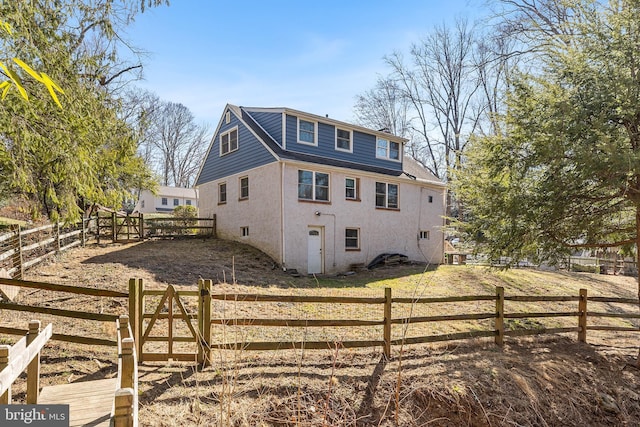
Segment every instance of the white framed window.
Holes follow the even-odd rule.
[[[228,110],[225,115],[225,124],[229,124],[231,119],[230,117],[230,113]]]
[[[302,170],[298,170],[298,200],[329,201],[329,174],[312,171]]]
[[[352,144],[352,131],[338,128],[336,126],[335,133],[335,149],[339,151],[352,152],[353,149]]]
[[[345,199],[350,200],[360,200],[359,187],[359,178],[345,177]]]
[[[249,179],[246,175],[245,177],[241,177],[239,180],[240,192],[239,191],[240,196],[239,199],[241,200],[245,200],[249,198]]]
[[[359,238],[360,234],[358,228],[345,228],[345,250],[360,250],[360,242]]]
[[[218,184],[218,204],[226,204],[227,200],[227,187],[226,182],[224,182]]]
[[[424,240],[428,240],[430,235],[429,231],[427,230],[421,230],[419,233],[419,239]]]
[[[238,130],[237,126],[232,129],[220,135],[220,156],[224,155],[237,150],[238,148]]]
[[[164,206],[167,206],[168,204],[168,199],[163,197],[161,200],[161,204]]]
[[[317,146],[317,123],[311,121],[305,120],[298,118],[298,143]]]
[[[173,206],[179,206],[179,199],[175,199],[174,197],[173,202]]]
[[[400,150],[401,144],[396,142],[390,141],[386,139],[378,137],[376,144],[376,157],[379,158],[387,159],[396,161],[400,161]]]
[[[249,235],[249,228],[248,226],[245,226],[241,227],[241,236],[244,237],[248,237]]]
[[[398,201],[398,184],[393,184],[381,182],[376,182],[376,207],[379,208],[398,209],[399,206]]]
[[[185,203],[186,203],[186,205],[190,206],[192,205],[192,201],[189,199],[187,199]]]

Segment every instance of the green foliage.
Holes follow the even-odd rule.
[[[197,211],[196,207],[188,205],[184,205],[182,206],[178,206],[174,208],[173,213],[175,217],[181,220],[177,223],[183,227],[189,227],[197,225]],[[193,229],[180,229],[177,234],[190,234],[196,231]]]
[[[55,81],[58,85],[50,88],[64,87],[64,111],[58,107],[58,99],[47,90],[32,90],[33,81],[24,79],[21,83],[29,93],[29,100],[16,91],[7,92],[7,101],[0,103],[0,192],[7,194],[23,194],[36,203],[53,220],[75,220],[86,206],[98,204],[118,209],[131,188],[148,188],[153,180],[150,172],[136,152],[137,144],[135,134],[120,117],[120,101],[110,85],[121,75],[120,61],[116,47],[118,23],[131,20],[133,16],[146,2],[123,1],[120,8],[114,8],[111,1],[88,2],[81,0],[59,1],[45,0],[40,2],[0,2],[0,18],[13,29],[11,34],[0,32],[0,63],[19,57],[18,65],[35,80],[44,79],[43,85]],[[28,71],[21,64],[29,63],[41,72]]]
[[[22,80],[18,74],[9,66],[0,61],[0,70],[7,76],[8,80],[0,82],[1,97],[3,101],[12,87],[16,88],[24,99],[28,101],[28,95],[22,84]],[[13,62],[34,79],[42,84],[47,88],[52,98],[61,109],[62,107],[57,97],[56,92],[64,93],[62,89],[55,84],[45,73],[40,73],[34,70],[21,60],[17,58],[13,58]],[[0,30],[10,37],[13,36],[11,25],[0,20]]]
[[[173,213],[175,217],[180,218],[187,220],[190,219],[197,218],[197,210],[195,206],[187,205],[181,205],[183,206],[178,206],[174,208]]]
[[[640,43],[640,1],[612,1],[607,7],[592,1],[576,2],[575,14],[567,24],[571,37],[549,35],[539,41],[543,50],[542,65],[536,74],[521,73],[512,80],[502,135],[474,139],[470,145],[465,165],[454,176],[454,189],[466,210],[466,222],[458,225],[478,244],[477,250],[487,254],[491,260],[507,256],[514,262],[525,257],[539,261],[553,261],[578,247],[607,247],[628,245],[636,242],[636,223],[640,209],[640,63],[637,47]]]

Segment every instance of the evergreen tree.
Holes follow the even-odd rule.
[[[103,0],[95,1],[70,0],[65,2],[44,0],[35,2],[0,2],[0,20],[11,28],[11,32],[0,32],[2,45],[0,63],[10,65],[14,58],[49,77],[65,93],[53,98],[47,87],[33,79],[27,69],[12,71],[5,66],[4,76],[11,81],[23,70],[20,84],[29,95],[27,99],[19,90],[7,91],[0,107],[0,195],[24,194],[52,219],[76,220],[87,205],[96,204],[119,207],[127,192],[141,183],[150,186],[151,175],[144,163],[136,154],[135,134],[120,117],[118,92],[132,71],[139,70],[141,64],[129,64],[120,59],[118,31],[146,5],[153,6],[161,1],[140,2]]]
[[[640,0],[621,0],[608,3],[573,0],[562,24],[563,31],[536,33],[538,67],[514,77],[508,99],[507,113],[502,118],[504,133],[476,139],[470,145],[464,165],[456,174],[454,184],[456,193],[466,206],[467,222],[461,225],[478,243],[478,249],[493,260],[508,256],[513,263],[525,257],[539,261],[556,261],[576,248],[596,248],[638,245],[640,241],[640,43]]]

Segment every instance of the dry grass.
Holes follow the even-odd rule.
[[[506,340],[506,347],[498,350],[490,340],[475,340],[448,344],[394,348],[391,362],[381,358],[381,349],[353,350],[336,347],[318,351],[286,350],[275,352],[215,351],[213,365],[200,371],[185,363],[147,363],[140,367],[140,420],[142,425],[299,426],[393,426],[467,426],[599,426],[638,425],[640,421],[640,372],[628,364],[637,352],[637,335],[588,332],[589,345],[576,343],[573,335]],[[382,288],[391,286],[395,296],[435,296],[493,294],[496,286],[503,286],[507,295],[537,294],[577,295],[580,288],[589,288],[589,295],[636,296],[635,278],[521,270],[502,272],[475,267],[445,266],[425,272],[423,266],[403,266],[373,270],[346,277],[294,278],[274,268],[271,260],[247,246],[216,240],[175,240],[111,246],[92,246],[67,253],[54,262],[30,272],[28,279],[122,290],[126,290],[128,277],[142,277],[149,288],[163,289],[167,284],[194,289],[198,277],[215,279],[214,292],[290,293],[382,296]],[[49,344],[43,355],[43,385],[103,377],[115,373],[116,359],[113,350],[54,343]],[[234,310],[251,317],[288,316],[295,318],[380,318],[379,313],[338,305],[320,307],[306,304],[258,306],[229,303],[216,311],[230,317]],[[117,314],[126,312],[126,302],[82,297],[66,299],[43,292],[21,292],[21,302]],[[491,311],[492,303],[473,303],[465,305],[431,305],[427,307],[394,304],[394,318],[410,311],[415,315]],[[55,328],[98,336],[112,336],[109,327],[89,322],[68,322],[51,316]],[[408,329],[407,336],[488,327],[480,322],[454,322],[444,325],[428,325],[434,330]],[[239,340],[264,339],[274,330],[253,327],[254,331],[228,329],[226,334],[239,334]],[[3,324],[25,325],[28,317],[5,311],[0,314]],[[546,311],[548,306],[508,303],[507,311],[522,310]],[[338,341],[352,334],[360,338],[374,331],[346,330],[334,337]],[[309,341],[313,333],[331,333],[302,328],[294,333]],[[562,324],[564,320],[548,320],[552,326]],[[607,306],[596,311],[623,309]],[[21,383],[14,391],[20,399]],[[394,328],[394,334],[403,334],[402,328]]]

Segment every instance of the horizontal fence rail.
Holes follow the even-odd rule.
[[[39,264],[52,256],[78,246],[86,244],[94,227],[94,219],[86,218],[75,224],[66,224],[62,223],[48,224],[32,228],[24,228],[19,225],[11,225],[6,232],[0,231],[0,273],[0,277],[8,277],[20,279],[24,276],[24,271]],[[12,296],[0,289],[6,297],[12,298]]]
[[[216,217],[208,218],[194,218],[164,217],[144,218],[143,214],[135,215],[124,215],[113,212],[98,212],[74,224],[54,223],[31,228],[14,225],[0,229],[0,277],[23,279],[25,271],[37,265],[55,255],[78,246],[82,246],[95,239],[96,243],[141,241],[148,238],[157,237],[203,236],[208,237],[216,237]],[[13,291],[0,288],[0,294],[10,299],[14,297]]]
[[[464,295],[452,297],[393,297],[391,288],[386,288],[382,296],[350,296],[250,294],[216,294],[211,280],[199,280],[198,290],[181,290],[170,286],[163,290],[145,289],[141,279],[130,279],[128,293],[108,290],[0,278],[0,285],[4,285],[89,296],[95,298],[127,298],[129,315],[140,361],[169,360],[197,361],[203,363],[210,361],[212,349],[244,350],[309,349],[381,347],[386,356],[390,357],[392,347],[398,346],[480,338],[493,338],[496,345],[503,345],[505,337],[568,333],[575,333],[579,341],[586,342],[588,331],[640,332],[639,324],[638,299],[602,296],[588,297],[586,289],[581,289],[578,295],[506,295],[503,287],[496,287],[494,295]],[[70,319],[80,319],[98,322],[113,322],[118,316],[114,313],[92,313],[60,307],[31,306],[21,303],[1,301],[0,310],[45,314]],[[52,339],[83,344],[115,346],[116,340],[53,333]],[[25,331],[5,323],[0,329],[0,333],[22,335]],[[344,338],[328,339],[319,338],[325,330]],[[348,335],[356,328],[370,331],[367,336]],[[338,316],[333,311],[323,312],[322,307],[344,307]],[[305,339],[298,339],[290,331],[305,331]],[[244,334],[245,327],[258,329],[255,335]],[[281,329],[285,332],[275,335],[266,331]],[[295,310],[295,306],[304,307],[304,313]],[[165,345],[166,350],[158,349],[157,344]],[[262,312],[257,305],[270,308]],[[407,332],[409,327],[415,328],[412,335]],[[316,329],[321,335],[312,335]]]
[[[225,307],[214,312],[215,318],[207,320],[214,328],[243,327],[317,328],[383,327],[380,339],[368,340],[340,340],[339,345],[346,348],[361,347],[382,347],[386,356],[389,357],[392,346],[449,341],[476,338],[494,338],[496,345],[502,345],[505,336],[518,336],[569,333],[577,333],[579,341],[585,342],[587,330],[640,332],[638,326],[587,325],[587,318],[640,319],[640,313],[623,312],[587,311],[587,302],[624,304],[638,306],[640,301],[633,298],[587,297],[587,291],[583,288],[578,295],[546,295],[542,296],[504,295],[504,288],[497,286],[495,295],[478,295],[447,297],[392,298],[390,288],[385,289],[385,297],[352,297],[251,294],[211,294],[209,298],[214,301],[221,301],[239,306],[246,305],[243,311],[252,312],[251,305],[257,303],[285,304],[347,304],[375,306],[382,308],[376,311],[381,318],[368,320],[356,319],[298,319],[250,317],[224,317],[219,315],[230,311]],[[204,338],[209,349],[262,350],[291,349],[330,349],[339,343],[329,341],[294,341],[290,340],[215,342],[210,333]],[[402,338],[392,338],[392,328],[405,328],[411,324],[441,324],[462,321],[491,321],[492,325],[484,329],[406,337],[402,331]],[[426,307],[435,304],[487,303],[496,304],[484,312],[462,313],[463,309],[455,306],[447,310],[451,314],[398,316],[399,306]],[[515,310],[505,311],[505,302],[509,304],[545,303],[555,305],[573,305],[573,309],[554,309],[530,311]],[[538,319],[551,319],[557,321],[567,318],[575,319],[573,325],[552,327],[534,323]],[[521,320],[532,322],[533,326],[526,327],[510,326],[509,322]],[[216,336],[226,336],[221,332]]]
[[[0,303],[0,310],[6,310],[10,312],[37,313],[61,318],[82,320],[94,322],[111,323],[118,319],[118,314],[100,313],[69,309],[16,303],[2,299]],[[125,298],[130,298],[128,293],[104,289],[65,285],[5,278],[0,278],[0,286],[10,286],[19,289],[37,289],[37,290],[58,292],[73,295],[82,295],[108,299]],[[110,346],[116,346],[118,341],[108,339],[91,337],[80,335],[53,333],[51,339],[60,341],[91,345]],[[1,325],[0,333],[11,335],[22,335],[27,332],[22,329]]]
[[[567,258],[565,267],[567,270],[579,272],[605,273],[620,274],[629,274],[633,275],[637,274],[638,270],[636,261],[631,259],[626,259],[615,254],[612,254],[614,258],[590,257],[577,257],[573,256]]]
[[[158,217],[154,216],[145,217],[143,213],[135,214],[123,214],[115,212],[99,212],[91,218],[95,218],[97,232],[96,237],[99,244],[106,241],[119,242],[141,241],[149,238],[158,237],[162,238],[192,236],[216,236],[216,216],[209,218],[190,218],[171,216]]]

